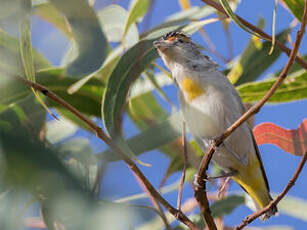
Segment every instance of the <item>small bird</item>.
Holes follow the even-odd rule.
[[[190,37],[179,31],[175,31],[166,34],[158,40],[154,41],[153,43],[166,66],[170,71],[177,87],[179,100],[184,119],[189,130],[204,152],[207,149],[214,138],[220,135],[244,113],[245,109],[241,99],[236,90],[224,74],[217,70],[218,65],[207,56],[201,53],[199,46],[192,42]],[[245,122],[232,133],[215,152],[212,159],[225,173],[225,175],[232,175],[233,180],[239,184],[251,197],[258,209],[265,207],[272,199],[270,195],[269,186],[260,154],[251,129],[247,123]],[[277,213],[277,207],[273,206],[260,219],[265,220]]]

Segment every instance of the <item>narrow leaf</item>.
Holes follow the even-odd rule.
[[[278,208],[281,213],[291,216],[304,221],[307,222],[307,217],[305,214],[307,211],[307,201],[303,199],[300,198],[287,195],[288,196],[284,197],[278,205]]]
[[[274,3],[273,15],[272,30],[272,43],[270,51],[269,50],[269,54],[270,56],[273,52],[275,44],[275,31],[276,19],[276,15],[278,0],[275,0]]]
[[[271,42],[267,41],[263,42],[260,49],[256,46],[252,38],[251,40],[235,66],[228,76],[229,76],[232,81],[237,86],[247,82],[250,82],[255,80],[277,60],[281,53],[280,49],[276,49],[271,55],[268,55],[271,46]],[[287,29],[276,35],[276,39],[282,43],[286,43],[286,36],[290,31]],[[240,66],[241,71],[234,74],[233,71],[234,71]]]
[[[307,119],[305,119],[299,126],[297,129],[285,129],[273,123],[268,122],[260,124],[255,127],[253,131],[258,145],[265,144],[273,144],[277,146],[287,152],[296,155],[303,155],[307,150],[307,139],[306,135],[307,125]]]
[[[88,2],[85,0],[68,0],[64,1],[60,0],[51,0],[51,3],[60,11],[65,15],[71,27],[72,32],[74,39],[77,43],[79,54],[77,58],[67,67],[68,74],[78,77],[87,75],[99,69],[103,63],[106,55],[106,51],[107,41],[105,36],[102,31],[97,17],[93,8],[89,6]]]
[[[146,13],[148,9],[150,4],[150,0],[134,0],[132,4],[126,24],[124,32],[124,34],[125,36],[128,31],[129,27],[140,18],[144,16]]]
[[[292,101],[299,100],[307,98],[307,72],[303,71],[299,71],[299,73],[295,73],[287,78],[281,85],[274,94],[269,100],[270,103],[279,103]],[[271,78],[266,80],[258,82],[253,82],[244,84],[237,87],[237,89],[244,103],[250,103],[259,101],[267,92],[269,90],[276,80],[276,78]]]
[[[19,23],[20,41],[20,52],[26,78],[31,81],[35,82],[35,76],[34,61],[32,53],[31,34],[31,2],[29,1],[22,1],[21,4],[25,10],[24,9],[24,14],[22,19]],[[32,88],[33,93],[42,106],[46,109],[46,111],[55,118],[57,117],[49,110],[49,109],[38,93],[33,89]]]
[[[180,114],[176,113],[163,122],[152,127],[133,137],[128,139],[127,143],[135,155],[140,155],[140,154],[157,148],[170,142],[175,140],[176,138],[180,137],[181,133],[180,127],[179,125],[181,121]],[[103,160],[112,161],[119,160],[116,154],[112,153],[111,149],[104,152],[99,154],[98,153],[99,159]]]
[[[212,214],[214,218],[221,217],[222,217],[229,214],[236,208],[240,205],[244,204],[245,200],[244,196],[236,195],[231,195],[224,198],[215,202],[211,207]]]

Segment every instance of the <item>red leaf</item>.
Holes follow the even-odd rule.
[[[307,149],[307,119],[305,119],[299,126],[297,129],[285,129],[276,125],[272,123],[263,123],[256,126],[253,131],[258,145],[265,144],[273,144],[279,147],[285,151],[292,154],[297,155],[303,155]]]

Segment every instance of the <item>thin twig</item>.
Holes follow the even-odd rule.
[[[145,187],[151,192],[152,196],[156,198],[167,210],[181,222],[188,226],[191,230],[199,230],[199,228],[185,215],[180,211],[175,208],[164,199],[161,195],[153,186],[148,180],[142,172],[132,160],[123,152],[121,148],[120,148],[105,134],[103,130],[92,121],[86,117],[78,110],[74,107],[45,87],[35,82],[30,81],[24,78],[17,76],[16,78],[25,84],[43,93],[47,97],[61,105],[68,110],[77,116],[81,120],[87,124],[96,134],[98,138],[105,142],[109,147],[123,159],[130,169],[139,179],[139,180],[143,182]]]
[[[210,230],[212,229],[215,230],[217,229],[211,214],[207,197],[206,190],[206,186],[207,170],[212,157],[214,153],[216,148],[234,131],[244,122],[251,116],[259,111],[261,108],[275,92],[279,87],[282,83],[286,76],[295,59],[303,36],[305,32],[305,27],[307,19],[307,3],[305,3],[304,15],[302,21],[300,29],[297,33],[295,44],[292,50],[287,63],[283,70],[274,84],[264,97],[257,104],[253,106],[247,111],[234,123],[221,135],[213,141],[211,145],[207,150],[203,157],[197,174],[195,184],[198,185],[194,187],[195,191],[194,195],[200,206],[201,212]],[[202,1],[206,2],[209,0],[204,0]]]
[[[295,172],[292,177],[289,181],[287,185],[281,193],[265,207],[258,211],[248,216],[242,221],[240,225],[235,228],[236,230],[240,230],[266,212],[271,209],[272,206],[276,206],[283,198],[294,185],[303,168],[305,163],[306,163],[307,157],[307,153],[306,151],[304,155],[301,160]]]
[[[181,209],[182,193],[184,184],[186,175],[187,164],[188,160],[187,146],[186,135],[186,127],[184,119],[182,122],[182,145],[183,147],[184,163],[182,175],[179,186],[177,202],[177,209],[181,211]]]
[[[266,33],[264,31],[253,25],[239,16],[237,15],[236,15],[241,22],[243,24],[250,29],[255,32],[262,36],[265,39],[269,41],[272,41],[272,37]],[[200,0],[203,2],[213,7],[220,12],[226,15],[227,15],[222,6],[214,1],[212,0]],[[290,49],[280,42],[278,41],[276,41],[275,45],[279,48],[289,56],[290,56],[291,52],[291,49]],[[307,69],[307,62],[303,59],[301,57],[297,56],[295,60],[298,64],[300,64],[303,68]]]

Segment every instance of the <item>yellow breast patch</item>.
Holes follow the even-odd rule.
[[[190,101],[204,94],[205,92],[203,88],[189,77],[186,77],[186,78],[182,80],[179,84],[180,84],[184,92],[187,96],[188,101]]]

